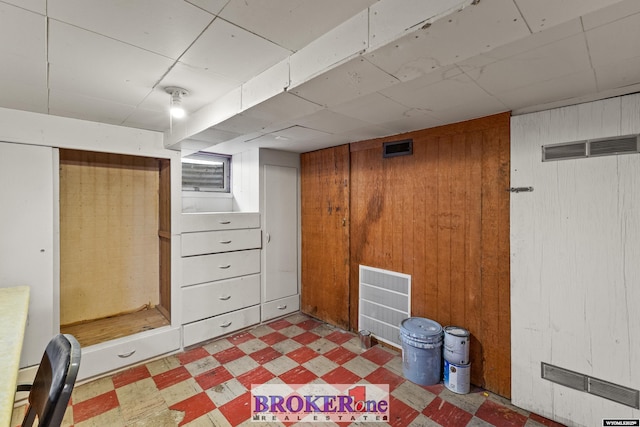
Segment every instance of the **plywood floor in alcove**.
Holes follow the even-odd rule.
[[[82,347],[89,346],[153,329],[169,325],[170,323],[164,315],[156,308],[85,322],[78,324],[63,326],[60,327],[61,333],[71,334],[78,340]]]

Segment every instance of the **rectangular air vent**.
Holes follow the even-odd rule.
[[[640,153],[640,135],[628,135],[618,137],[606,138],[547,145],[542,146],[542,161],[548,161],[583,158],[603,156]]]
[[[588,378],[588,392],[595,395],[632,407],[640,410],[640,392],[636,390],[594,378]]]
[[[556,366],[541,362],[541,377],[555,383],[604,398],[636,409],[640,409],[640,391],[575,372]]]
[[[396,346],[401,347],[399,335],[401,321],[409,317],[411,304],[410,298],[411,282],[411,276],[405,274],[361,265],[359,272],[359,330],[367,330],[380,341]]]
[[[408,155],[412,155],[413,139],[408,139],[406,140],[397,141],[391,142],[387,142],[383,143],[383,156],[384,158]]]
[[[624,137],[603,139],[590,141],[589,146],[589,156],[598,156],[615,155],[636,153],[640,151],[638,146],[640,138],[637,136],[626,136]]]

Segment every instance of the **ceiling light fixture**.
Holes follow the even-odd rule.
[[[170,111],[171,117],[176,118],[183,118],[186,114],[186,113],[182,104],[182,98],[189,95],[189,92],[185,89],[178,87],[170,86],[165,88],[165,91],[171,95],[170,106]]]

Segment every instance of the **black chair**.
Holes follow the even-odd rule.
[[[29,392],[28,401],[30,401],[21,427],[31,427],[37,414],[39,427],[59,427],[62,421],[74,387],[80,363],[81,355],[80,345],[73,335],[65,334],[57,334],[47,345],[37,372],[33,384],[22,384],[17,387],[18,392],[24,391]]]

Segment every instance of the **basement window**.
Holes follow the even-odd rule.
[[[230,193],[230,169],[231,157],[223,155],[205,152],[198,152],[182,158],[182,191]]]

